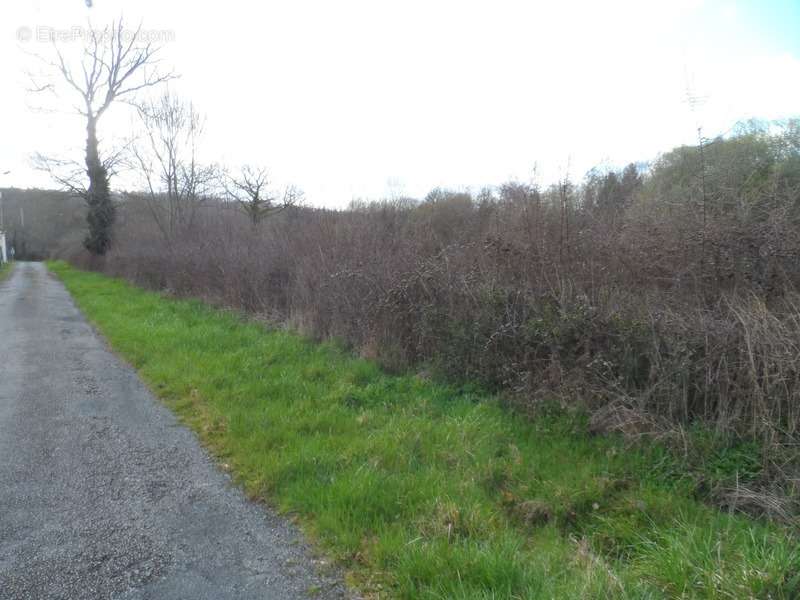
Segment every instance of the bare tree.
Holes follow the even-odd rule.
[[[267,170],[263,167],[243,166],[237,176],[226,175],[226,190],[229,197],[237,202],[242,212],[248,217],[252,224],[256,226],[266,217],[298,204],[302,202],[303,196],[302,192],[294,186],[288,186],[280,193],[271,192],[268,188],[269,184]]]
[[[125,30],[122,19],[101,30],[88,29],[79,59],[70,64],[59,45],[53,40],[55,60],[39,57],[45,66],[46,83],[40,85],[35,77],[33,92],[50,92],[60,98],[60,88],[65,88],[78,101],[74,109],[86,119],[85,172],[88,178],[88,187],[81,188],[73,183],[66,186],[73,191],[80,192],[88,204],[88,235],[84,242],[85,247],[95,255],[105,254],[111,243],[111,231],[115,217],[115,209],[111,198],[109,184],[110,175],[108,162],[101,159],[97,134],[98,122],[107,111],[117,100],[130,100],[137,92],[157,85],[173,78],[173,74],[159,72],[157,55],[159,48],[142,40],[141,26],[134,31]],[[74,182],[74,176],[68,180]]]
[[[172,240],[179,229],[191,227],[202,199],[208,195],[216,178],[216,170],[213,166],[201,165],[197,157],[198,146],[203,130],[203,120],[192,104],[173,95],[167,90],[158,99],[138,104],[137,110],[145,132],[141,140],[131,145],[134,162],[144,178],[147,190],[146,199],[149,210],[161,232],[168,241]]]

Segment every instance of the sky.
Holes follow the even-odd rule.
[[[35,152],[81,159],[85,127],[66,102],[46,105],[28,90],[27,72],[36,68],[32,54],[52,53],[46,31],[72,32],[105,25],[122,14],[131,28],[139,25],[162,44],[161,59],[181,77],[170,83],[171,91],[191,100],[207,120],[200,157],[233,169],[243,164],[267,166],[276,186],[294,184],[304,190],[309,205],[344,208],[354,198],[421,197],[436,186],[476,190],[512,179],[546,184],[566,175],[578,180],[591,168],[651,159],[677,145],[696,141],[699,126],[708,137],[728,131],[736,121],[752,118],[777,119],[800,116],[800,0],[651,0],[528,2],[499,0],[308,1],[95,0],[89,9],[84,0],[3,0],[0,10],[0,174],[0,187],[53,186],[44,174],[34,170],[29,157]],[[101,141],[107,149],[129,134],[134,119],[129,106],[117,105],[100,124]],[[132,174],[119,177],[111,184],[129,188],[138,185]],[[67,51],[80,50],[80,35],[61,42]]]

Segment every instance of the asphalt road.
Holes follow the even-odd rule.
[[[37,263],[18,263],[11,277],[0,283],[0,599],[54,598],[65,599],[97,598],[214,600],[264,598],[342,598],[345,593],[337,576],[312,557],[293,526],[264,507],[249,503],[224,473],[217,469],[191,433],[149,393],[133,371],[110,352],[76,308],[64,286]]]

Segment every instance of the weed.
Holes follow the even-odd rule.
[[[62,278],[79,305],[115,349],[135,365],[146,382],[201,438],[230,470],[251,497],[262,499],[296,516],[308,535],[349,570],[355,584],[378,595],[405,598],[742,598],[753,597],[792,598],[800,594],[800,547],[789,528],[716,511],[694,499],[692,482],[680,477],[678,465],[661,449],[630,449],[614,436],[587,436],[584,417],[551,411],[532,421],[503,407],[498,400],[475,389],[453,387],[411,375],[391,375],[333,345],[317,344],[284,331],[273,330],[197,303],[168,299],[113,279],[53,263],[49,267]],[[748,448],[736,455],[719,453],[712,463],[722,476],[749,469]]]

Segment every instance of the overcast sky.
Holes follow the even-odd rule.
[[[753,117],[773,119],[800,115],[800,0],[739,2],[722,0],[509,2],[503,1],[282,1],[96,0],[90,10],[83,0],[3,0],[0,9],[0,113],[2,120],[0,171],[11,169],[13,174],[0,177],[0,186],[48,185],[30,166],[29,155],[37,151],[80,158],[84,136],[81,120],[66,113],[41,113],[31,109],[34,100],[25,92],[27,52],[49,52],[48,44],[36,40],[43,28],[67,29],[102,25],[119,16],[165,39],[163,57],[182,77],[170,87],[191,99],[207,118],[204,159],[231,165],[246,163],[268,166],[277,182],[298,184],[312,205],[343,207],[353,198],[404,194],[421,196],[435,186],[478,188],[510,179],[529,180],[535,166],[542,184],[567,173],[578,179],[594,165],[646,160],[678,144],[694,141],[698,123],[709,136],[726,131],[737,120]],[[119,105],[100,128],[105,142],[126,134],[130,121],[129,108]],[[686,101],[687,91],[702,100],[693,113]]]

